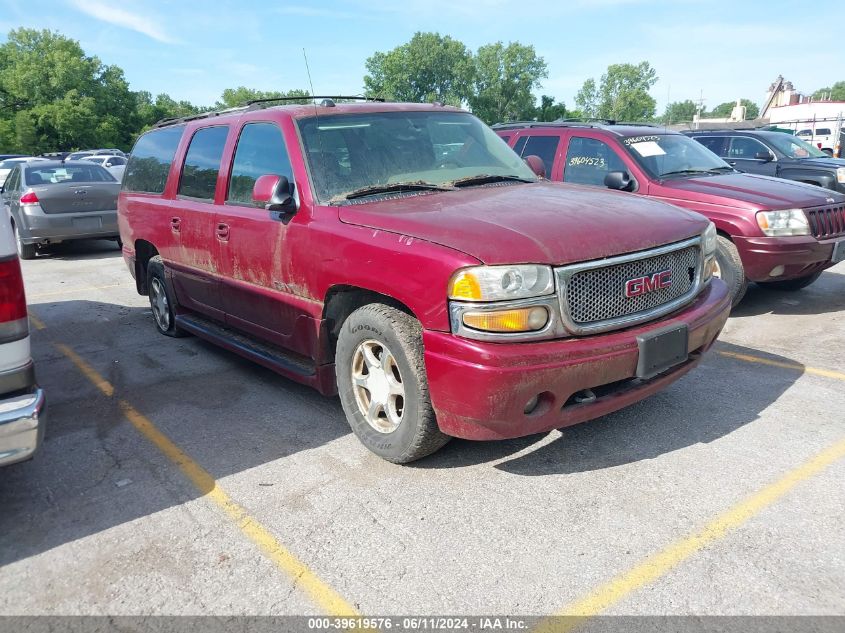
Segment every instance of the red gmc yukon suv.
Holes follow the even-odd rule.
[[[729,286],[734,306],[745,296],[748,280],[777,290],[798,290],[814,282],[824,270],[845,258],[845,195],[810,185],[777,178],[741,173],[702,145],[679,133],[651,126],[588,122],[557,122],[553,123],[511,123],[495,125],[494,129],[522,156],[540,156],[550,180],[590,185],[632,192],[702,213],[714,222],[719,234],[715,273]]]
[[[730,303],[725,283],[711,278],[716,241],[715,227],[703,216],[662,203],[616,192],[544,182],[489,128],[467,112],[434,104],[336,103],[328,98],[317,105],[253,106],[162,123],[138,139],[128,162],[118,206],[124,255],[140,294],[149,295],[156,328],[165,335],[195,334],[327,394],[338,394],[351,427],[365,446],[387,460],[403,464],[436,451],[452,436],[474,439],[512,438],[576,424],[627,406],[670,384],[694,366],[716,338],[728,317]]]

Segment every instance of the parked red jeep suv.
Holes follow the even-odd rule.
[[[799,290],[815,281],[822,271],[845,258],[845,198],[842,194],[801,183],[738,172],[710,151],[681,134],[656,127],[578,122],[512,123],[495,125],[494,129],[522,156],[537,155],[543,160],[548,179],[618,189],[665,201],[703,214],[714,222],[719,232],[716,274],[728,284],[734,306],[743,298],[749,280],[767,287],[784,290]]]
[[[716,230],[704,217],[661,203],[613,192],[543,183],[493,131],[467,112],[434,104],[339,103],[326,99],[319,105],[252,106],[164,123],[139,138],[131,154],[119,199],[119,222],[125,258],[140,293],[149,295],[156,327],[166,336],[194,333],[326,394],[338,393],[352,429],[369,449],[391,462],[407,462],[434,452],[452,436],[475,439],[510,438],[560,428],[600,416],[641,399],[671,383],[694,366],[716,338],[730,313],[727,286],[711,277]]]

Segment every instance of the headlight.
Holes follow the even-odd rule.
[[[707,228],[702,235],[702,248],[705,256],[711,255],[715,252],[717,245],[717,231],[714,223],[710,222]]]
[[[836,172],[837,178],[837,182],[841,184],[845,184],[845,167],[839,167]]]
[[[450,299],[465,301],[494,301],[530,298],[554,293],[554,281],[551,267],[535,265],[514,265],[512,266],[482,266],[464,269],[454,274],[448,286],[448,295]]]
[[[788,209],[790,210],[768,211],[761,211],[756,214],[757,223],[766,236],[785,236],[808,235],[810,233],[808,220],[802,209]]]

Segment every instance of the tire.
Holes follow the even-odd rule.
[[[823,271],[818,271],[810,275],[793,279],[787,280],[768,282],[757,282],[763,287],[768,289],[786,291],[798,291],[814,283],[820,276]]]
[[[158,331],[163,335],[176,338],[186,336],[186,332],[176,326],[173,308],[176,304],[171,290],[167,284],[164,267],[161,257],[157,255],[151,258],[147,265],[147,287],[154,323]]]
[[[30,260],[35,259],[37,252],[37,246],[34,244],[27,244],[23,243],[17,227],[14,223],[12,224],[19,258],[23,260]]]
[[[731,297],[731,304],[734,308],[742,299],[746,293],[748,284],[743,265],[735,245],[726,237],[719,235],[717,239],[717,247],[715,257],[718,269],[714,275],[719,277],[727,284]]]
[[[440,431],[430,399],[423,356],[422,331],[419,322],[410,315],[383,304],[369,304],[354,311],[341,326],[336,349],[336,375],[340,400],[352,430],[364,446],[387,461],[399,464],[409,463],[436,452],[451,439]]]

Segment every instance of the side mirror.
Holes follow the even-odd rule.
[[[754,158],[758,160],[762,160],[766,162],[772,161],[775,157],[768,151],[760,151],[755,154]]]
[[[543,179],[547,178],[545,164],[541,157],[535,155],[530,155],[524,158],[524,161],[534,174]]]
[[[256,181],[253,188],[252,198],[253,202],[263,205],[266,210],[280,212],[289,214],[296,212],[296,205],[293,195],[293,187],[285,176],[274,175],[273,174],[260,176]]]
[[[635,182],[627,171],[611,171],[606,174],[604,181],[605,186],[608,188],[621,191],[630,191],[634,189]]]

